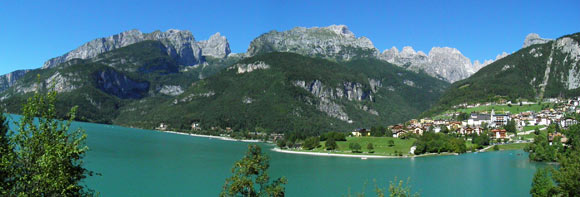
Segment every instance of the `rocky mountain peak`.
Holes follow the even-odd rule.
[[[308,56],[313,56],[337,59],[344,60],[348,60],[356,56],[369,56],[373,57],[379,53],[370,40],[364,37],[356,38],[354,34],[344,25],[332,25],[327,27],[315,27],[309,28],[301,27],[297,27],[287,31],[280,32],[276,31],[272,31],[262,35],[252,41],[247,52],[247,56],[253,56],[262,53],[266,53],[275,51],[282,52],[292,52]]]
[[[30,71],[31,70],[17,70],[10,73],[4,75],[0,75],[0,92],[1,92],[7,89],[15,84],[17,80],[24,76],[24,75]]]
[[[187,66],[196,65],[203,62],[202,56],[211,56],[221,58],[225,57],[231,53],[227,39],[219,33],[213,35],[206,41],[196,42],[195,38],[191,32],[187,30],[170,29],[164,32],[158,30],[151,33],[143,33],[138,30],[134,29],[107,37],[96,39],[86,43],[75,49],[61,56],[49,60],[44,63],[43,68],[50,68],[73,59],[88,59],[93,58],[103,53],[140,42],[149,40],[162,42],[167,49],[167,54],[175,58],[179,64]]]
[[[325,27],[323,28],[328,29],[334,32],[338,35],[354,38],[356,38],[355,37],[354,33],[350,31],[346,25],[330,25],[332,26]]]
[[[405,56],[412,56],[417,54],[417,52],[410,46],[407,46],[403,47],[403,48],[400,54],[400,55]]]
[[[210,56],[218,58],[224,58],[228,56],[231,52],[230,46],[228,41],[226,37],[222,35],[218,32],[213,35],[206,41],[200,41],[199,44],[202,49],[202,52],[203,56]]]
[[[430,50],[429,55],[429,56],[437,54],[449,54],[462,55],[460,51],[454,48],[446,47],[434,47]]]
[[[527,35],[524,41],[522,48],[525,48],[532,45],[537,44],[541,44],[546,43],[550,41],[552,41],[552,39],[548,39],[542,38],[537,34],[535,33],[531,33]]]

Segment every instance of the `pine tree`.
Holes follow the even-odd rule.
[[[550,177],[549,173],[549,169],[545,168],[541,168],[536,171],[536,172],[533,178],[532,183],[532,187],[530,191],[530,194],[534,197],[547,197],[554,186],[553,182]]]

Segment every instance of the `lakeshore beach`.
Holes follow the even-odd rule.
[[[196,137],[203,137],[208,138],[221,140],[228,141],[235,141],[251,143],[256,143],[261,142],[263,141],[257,140],[240,140],[228,137],[218,136],[205,135],[195,134],[185,133],[173,131],[163,131],[157,130],[155,131],[166,133],[182,135]]]

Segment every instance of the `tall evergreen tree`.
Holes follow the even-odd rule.
[[[554,186],[553,182],[550,177],[549,170],[550,169],[545,168],[541,168],[536,171],[536,172],[533,178],[532,183],[532,187],[530,191],[530,194],[534,197],[548,197],[550,193]]]

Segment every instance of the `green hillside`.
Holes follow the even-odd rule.
[[[311,133],[320,133],[333,130],[345,131],[358,127],[366,127],[377,124],[385,125],[400,122],[416,116],[435,102],[447,83],[422,74],[417,74],[380,61],[358,60],[342,64],[331,62],[323,59],[311,58],[291,53],[270,53],[242,60],[238,64],[245,64],[262,61],[272,67],[268,69],[258,70],[248,73],[238,74],[234,68],[197,83],[181,95],[156,106],[140,103],[126,106],[115,124],[141,125],[145,127],[152,127],[162,122],[185,129],[194,121],[198,121],[207,129],[214,127],[230,127],[235,130],[259,127],[278,132],[297,131]],[[351,123],[331,116],[319,109],[323,99],[300,87],[292,84],[296,81],[312,82],[317,80],[330,89],[343,88],[341,84],[351,82],[360,84],[363,90],[371,94],[361,100],[349,100],[345,98],[335,98],[329,99],[345,112],[352,121]],[[372,93],[369,78],[381,80],[383,84],[376,92]],[[416,80],[416,87],[411,87],[403,83],[403,79]],[[379,114],[373,114],[368,111],[364,107],[374,110]]]
[[[22,103],[39,87],[44,91],[51,86],[60,93],[57,106],[62,116],[72,106],[79,106],[78,120],[153,129],[161,123],[170,124],[170,129],[188,131],[192,122],[200,122],[205,129],[230,127],[236,130],[252,130],[259,127],[278,132],[299,132],[312,134],[335,130],[346,131],[354,128],[397,123],[414,117],[432,106],[449,84],[422,73],[415,73],[379,60],[359,58],[348,62],[337,62],[325,59],[308,57],[291,53],[267,53],[241,60],[236,57],[221,59],[206,58],[207,64],[194,67],[179,66],[174,59],[166,54],[164,46],[156,41],[145,41],[109,52],[87,60],[73,60],[52,68],[31,71],[14,86],[0,94],[4,106],[12,113],[18,113]],[[269,66],[264,69],[256,69],[250,72],[238,73],[238,68],[261,63]]]

